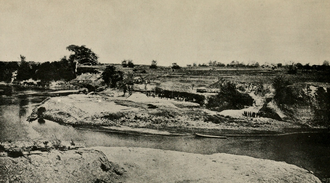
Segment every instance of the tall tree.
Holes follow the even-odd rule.
[[[156,69],[157,67],[157,61],[156,60],[152,60],[152,62],[150,68],[152,68]]]
[[[133,68],[135,66],[132,60],[128,60],[127,66]]]
[[[32,68],[28,61],[27,63],[25,60],[25,56],[21,55],[20,54],[21,61],[20,65],[17,71],[17,75],[16,79],[20,81],[25,80],[32,78],[32,72],[31,74]]]
[[[80,64],[90,64],[94,65],[98,64],[98,56],[90,49],[86,47],[85,46],[85,45],[80,46],[74,45],[69,45],[66,49],[73,52],[74,53],[69,56],[69,61],[76,61]]]

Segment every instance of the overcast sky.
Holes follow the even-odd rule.
[[[26,59],[40,62],[57,60],[70,54],[66,49],[69,44],[84,45],[93,50],[99,57],[99,61],[105,63],[119,63],[125,59],[132,59],[135,64],[150,64],[153,59],[158,61],[159,65],[170,65],[173,61],[183,66],[187,64],[198,63],[206,63],[213,59],[225,63],[235,60],[247,63],[255,61],[261,63],[268,62],[273,63],[289,61],[316,64],[322,64],[324,60],[330,60],[330,0],[324,0],[14,0],[0,0],[0,61],[20,60],[20,54],[25,55]]]

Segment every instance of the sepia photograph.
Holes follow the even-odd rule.
[[[0,0],[0,183],[216,183],[266,183],[271,182],[304,183],[330,183],[330,1],[324,0],[14,0]]]

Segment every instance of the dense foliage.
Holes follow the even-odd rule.
[[[220,91],[217,95],[209,97],[208,102],[206,107],[211,109],[214,110],[221,111],[227,109],[241,109],[245,107],[243,106],[251,106],[253,103],[253,98],[247,94],[243,93],[241,93],[236,89],[236,85],[234,83],[230,82],[226,82],[221,86]]]
[[[3,81],[8,83],[11,82],[12,77],[12,73],[16,71],[19,67],[18,62],[0,62],[0,81]]]
[[[132,60],[123,60],[122,63],[123,68],[124,67],[128,67],[133,68],[135,66]]]
[[[51,62],[47,62],[40,64],[33,77],[35,79],[39,79],[46,82],[50,81],[63,80],[68,81],[73,79],[76,77],[75,68],[75,63],[72,62],[64,58],[60,61]]]
[[[103,73],[102,72],[102,77],[104,81],[108,86],[113,88],[116,87],[118,82],[123,80],[123,72],[121,71],[117,71],[115,66],[107,66]]]
[[[300,92],[293,87],[291,82],[283,76],[278,76],[274,79],[272,84],[275,90],[274,100],[278,105],[280,108],[284,109],[285,106],[283,105],[294,105],[303,102],[303,100],[299,100],[299,96],[303,97],[302,96],[302,94],[296,92]]]
[[[10,82],[12,78],[12,73],[17,71],[17,75],[15,81],[21,81],[30,79],[39,80],[45,84],[50,81],[64,80],[68,81],[76,77],[75,70],[75,64],[63,58],[61,61],[47,62],[41,63],[29,62],[22,60],[20,63],[16,62],[0,62],[0,81]]]
[[[314,106],[313,104],[314,116],[314,123],[317,124],[328,126],[330,126],[330,88],[324,89],[323,87],[319,87],[316,92],[315,95],[316,104]]]
[[[155,90],[155,96],[157,96],[163,98],[168,98],[172,99],[181,100],[192,102],[195,102],[201,105],[202,107],[205,103],[205,96],[203,95],[192,93],[184,92],[169,90],[165,90],[158,87],[156,87]]]
[[[80,64],[85,64],[94,65],[98,64],[98,56],[90,49],[85,47],[85,45],[80,46],[74,45],[69,45],[67,48],[67,50],[71,51],[74,53],[69,56],[69,61],[73,62],[76,61]]]

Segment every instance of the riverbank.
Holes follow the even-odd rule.
[[[283,162],[278,162],[269,160],[259,159],[243,156],[225,154],[221,153],[209,155],[205,155],[179,152],[173,151],[161,150],[142,148],[108,147],[93,147],[103,152],[109,160],[117,163],[127,171],[127,179],[124,181],[133,183],[146,182],[220,182],[291,182],[308,183],[313,182],[318,183],[322,182],[309,171]]]
[[[57,141],[20,142],[0,143],[0,182],[125,182],[129,183],[158,182],[270,182],[295,182],[299,183],[310,182],[320,183],[321,182],[312,172],[287,163],[242,156],[220,153],[209,155],[196,154],[165,150],[131,147],[102,147],[82,148],[71,142],[63,142]]]
[[[43,107],[47,110],[43,113],[43,118],[61,123],[76,126],[88,126],[120,132],[130,132],[154,134],[163,134],[168,135],[182,133],[203,133],[215,135],[221,135],[226,134],[230,135],[239,134],[273,135],[296,132],[317,130],[322,128],[311,127],[301,124],[283,121],[279,121],[274,119],[261,117],[247,117],[242,115],[236,118],[225,115],[220,112],[211,111],[199,106],[199,104],[188,102],[164,99],[165,98],[149,97],[141,93],[134,93],[130,96],[122,96],[122,93],[110,90],[102,92],[87,95],[81,94],[76,94],[65,96],[52,97],[34,109],[34,117],[39,107]],[[237,112],[242,112],[242,109]]]

